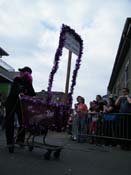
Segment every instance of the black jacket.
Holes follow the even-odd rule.
[[[12,103],[14,102],[15,104],[18,99],[18,97],[20,93],[24,93],[26,95],[31,96],[35,96],[36,94],[32,85],[26,78],[16,77],[13,82],[10,90],[9,95],[7,98],[6,104]]]

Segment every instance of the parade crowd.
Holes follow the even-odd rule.
[[[101,124],[103,131],[100,132],[104,132],[103,135],[106,133],[105,130],[109,130],[109,132],[107,136],[113,136],[112,131],[114,130],[115,133],[115,126],[114,122],[113,117],[117,116],[113,114],[117,114],[120,118],[120,114],[122,114],[122,123],[120,127],[125,127],[123,128],[119,128],[122,132],[127,132],[127,126],[129,126],[129,123],[128,124],[126,119],[126,121],[124,121],[124,116],[128,115],[129,116],[131,112],[131,98],[129,95],[129,89],[127,88],[123,88],[122,91],[122,95],[118,97],[114,95],[109,95],[107,99],[103,98],[102,97],[101,95],[97,95],[95,100],[91,101],[89,104],[89,109],[87,106],[83,97],[79,96],[76,98],[77,102],[74,106],[74,109],[72,109],[72,113],[68,121],[68,130],[71,135],[72,140],[74,140],[80,142],[84,142],[87,140],[88,136],[98,135],[98,131]],[[104,121],[103,120],[104,116],[108,116],[108,120],[111,123]],[[126,135],[120,135],[119,133],[119,137],[123,137]],[[112,128],[109,128],[109,127],[108,123],[110,124]],[[128,120],[128,122],[130,122],[130,120],[131,116]],[[95,141],[91,138],[91,142]],[[117,125],[117,129],[118,131],[118,126]],[[128,131],[129,133],[129,129],[128,127]],[[124,130],[124,131],[121,130],[125,129]],[[99,128],[98,126],[99,123]]]

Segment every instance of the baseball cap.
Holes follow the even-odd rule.
[[[31,74],[32,73],[32,69],[29,67],[26,66],[22,68],[17,69],[21,72],[29,72]]]

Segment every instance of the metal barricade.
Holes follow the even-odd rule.
[[[113,141],[113,142],[121,144],[125,143],[127,144],[131,143],[131,114],[125,113],[88,113],[88,120],[87,133],[88,137],[90,137],[98,139],[104,141],[102,142],[106,142],[107,140],[111,142]]]

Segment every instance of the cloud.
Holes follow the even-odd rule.
[[[38,0],[40,1],[33,0],[29,1],[25,0],[11,0],[13,2],[1,0],[0,5],[0,39],[1,37],[0,45],[9,52],[10,56],[5,58],[6,62],[12,66],[17,70],[19,67],[23,67],[25,64],[32,67],[34,79],[33,83],[36,90],[46,89],[48,84],[48,77],[52,67],[55,53],[58,46],[59,36],[60,30],[62,23],[68,25],[72,28],[79,34],[80,34],[84,42],[84,50],[81,67],[78,73],[77,82],[74,92],[74,100],[77,95],[83,95],[86,99],[87,103],[94,98],[98,94],[105,95],[111,73],[118,47],[121,35],[126,18],[130,16],[131,6],[131,1],[125,0],[112,0],[108,1],[100,0],[101,1],[93,0],[75,0],[75,2],[71,0],[47,0]],[[58,71],[55,76],[53,90],[57,90],[64,91],[64,89],[66,78],[68,51],[64,49]],[[72,67],[71,71],[73,71],[76,58],[73,54],[72,63]]]

